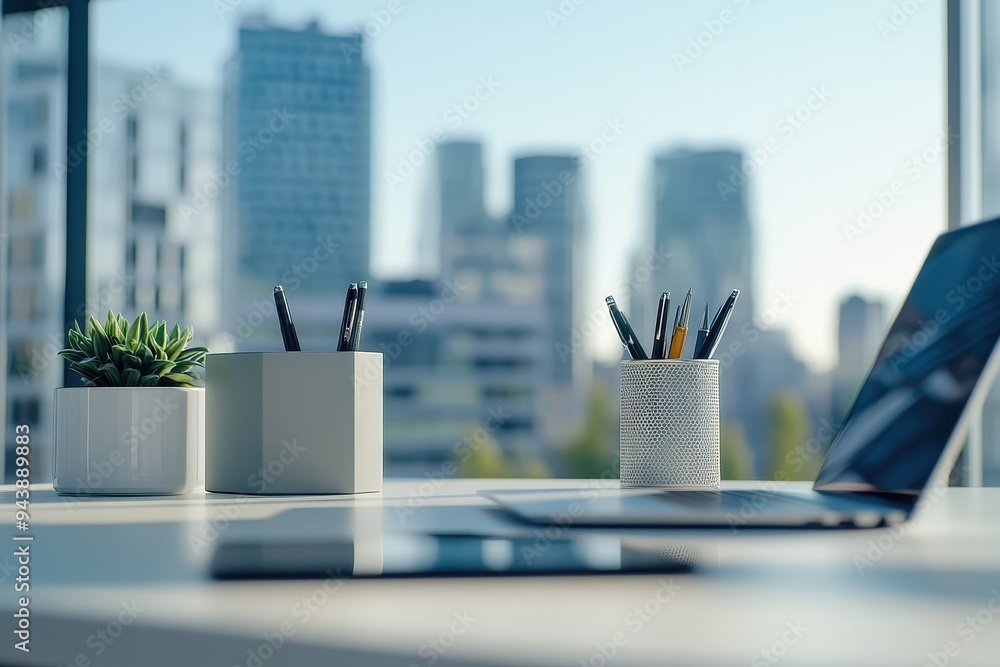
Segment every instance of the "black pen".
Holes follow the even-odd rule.
[[[710,359],[714,356],[722,336],[724,333],[740,291],[736,288],[731,294],[726,301],[717,314],[707,335],[704,343],[698,351],[696,359]]]
[[[289,311],[284,291],[282,285],[277,285],[274,289],[274,299],[282,338],[285,351],[301,351],[300,343],[297,337],[297,333]]]
[[[367,282],[362,281],[357,284],[358,293],[353,325],[352,324],[347,350],[352,351],[356,351],[359,349],[361,330],[363,324],[366,295],[368,287]]]
[[[654,336],[651,354],[651,359],[664,359],[666,356],[667,338],[667,318],[669,317],[670,297],[669,292],[663,292],[660,297],[654,326]]]
[[[358,287],[356,283],[351,283],[348,289],[337,348],[337,351],[347,351],[353,325],[358,296]]]
[[[697,333],[695,349],[696,353],[701,349],[709,332],[710,305],[707,301],[700,326]]]
[[[644,360],[648,359],[646,354],[636,336],[624,313],[621,312],[617,306],[613,296],[607,296],[606,300],[610,313],[611,317],[622,343],[628,351],[633,360]]]

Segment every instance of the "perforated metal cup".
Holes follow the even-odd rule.
[[[713,360],[669,359],[669,360],[621,361],[620,426],[620,482],[622,486],[674,486],[718,488],[720,479],[719,361]]]

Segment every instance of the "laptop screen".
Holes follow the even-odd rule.
[[[926,486],[954,431],[1000,335],[1000,219],[953,231],[938,237],[886,337],[872,368],[831,447],[816,482],[816,489],[837,490],[918,492]]]

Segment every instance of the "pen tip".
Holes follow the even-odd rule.
[[[274,288],[274,293],[283,292],[283,287],[280,285],[276,285]]]
[[[687,291],[687,296],[691,296],[693,292],[693,288],[689,288],[688,293]]]
[[[731,296],[734,297],[734,298],[739,296],[740,292],[740,290],[738,289],[734,289]]]
[[[607,305],[615,305],[615,300],[613,296],[609,295],[610,296],[607,296],[605,300]]]
[[[359,289],[367,289],[368,285],[367,281],[360,281],[358,284]]]

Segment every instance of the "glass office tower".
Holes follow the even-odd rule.
[[[282,284],[294,305],[300,340],[322,337],[328,342],[342,315],[334,304],[342,299],[348,282],[369,279],[371,112],[369,70],[362,53],[360,35],[325,35],[314,22],[301,31],[270,26],[264,18],[246,19],[239,30],[237,50],[226,65],[223,86],[223,165],[228,183],[223,190],[224,304],[223,328],[237,347],[243,347],[253,335],[257,350],[263,340],[277,341],[277,327],[258,324],[274,312],[268,304],[274,284]]]

